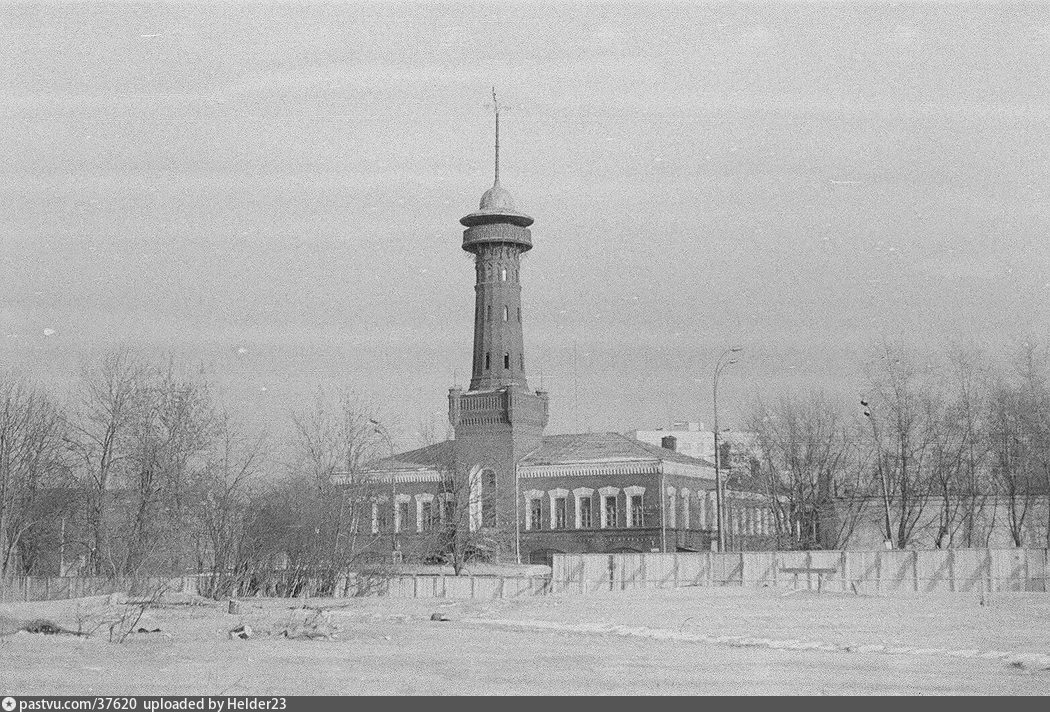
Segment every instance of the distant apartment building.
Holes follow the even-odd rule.
[[[715,463],[715,444],[714,432],[706,430],[702,422],[673,421],[669,427],[652,430],[636,430],[629,433],[635,439],[651,444],[669,448],[689,456]],[[758,452],[757,438],[754,433],[736,430],[720,430],[719,438],[720,459],[717,463],[723,468],[737,472],[750,472]]]

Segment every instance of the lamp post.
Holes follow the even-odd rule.
[[[882,491],[884,522],[886,541],[889,545],[889,548],[893,548],[892,530],[888,484],[882,460],[880,440],[876,420],[872,414],[872,408],[867,400],[861,398],[860,403],[863,408],[863,414],[871,423],[873,435],[877,470],[879,475]]]
[[[395,473],[391,470],[390,477],[392,513],[391,526],[392,556],[392,562],[397,564],[398,546],[398,532],[397,521],[399,513],[399,505],[397,501],[396,484]],[[375,420],[370,419],[369,423],[373,425],[374,433],[383,438],[387,446],[389,459],[392,461],[394,456],[394,450],[393,443],[387,428]]]
[[[716,363],[713,379],[714,450],[715,477],[716,497],[716,513],[717,545],[719,553],[725,551],[724,498],[720,462],[718,411],[717,405],[718,381],[724,369],[729,366],[737,363],[737,359],[730,356],[743,350],[741,346],[733,346],[722,352]]]

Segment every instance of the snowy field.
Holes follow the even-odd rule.
[[[995,594],[988,599],[958,594],[887,598],[770,589],[690,588],[487,601],[368,599],[312,599],[305,604],[326,609],[313,628],[303,625],[312,613],[297,600],[244,600],[240,616],[227,613],[225,605],[166,604],[149,609],[136,627],[161,632],[132,634],[122,643],[109,642],[104,628],[88,638],[19,633],[0,636],[0,693],[13,694],[717,694],[1050,694],[1050,596],[1043,594]],[[0,616],[18,620],[45,617],[73,630],[123,610],[100,599],[0,606]],[[254,632],[248,640],[231,639],[228,631],[246,623]],[[303,631],[332,634],[330,639],[298,639]],[[437,611],[450,621],[430,620]]]

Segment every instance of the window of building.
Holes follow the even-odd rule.
[[[397,525],[399,531],[404,531],[408,529],[409,521],[409,502],[398,502],[398,520]]]
[[[504,267],[500,269],[500,280],[505,282],[507,279],[507,269]]]
[[[606,515],[605,520],[607,528],[613,528],[617,527],[617,504],[615,495],[613,495],[604,497],[604,507]]]
[[[505,353],[504,358],[504,369],[509,371],[510,367],[510,355],[509,353]]]
[[[503,321],[506,322],[509,320],[509,306],[504,305],[503,310]]]
[[[486,308],[486,317],[487,321],[492,321],[492,312],[491,305],[487,305]]]
[[[530,500],[530,529],[534,530],[538,530],[542,528],[542,500],[538,498]]]
[[[450,499],[446,499],[443,504],[444,510],[444,520],[448,526],[455,523],[455,506],[454,501]]]
[[[591,528],[592,524],[591,497],[585,496],[580,498],[580,528]]]
[[[494,527],[496,524],[496,475],[493,470],[487,469],[482,471],[481,476],[482,491],[481,495],[482,499],[482,526],[489,527]]]
[[[522,352],[520,355],[519,353],[519,362],[520,370],[524,371],[525,367],[524,360],[524,356]]]
[[[640,527],[644,526],[642,495],[632,495],[630,503],[631,511],[631,519],[630,526],[636,527]]]
[[[559,497],[554,500],[555,505],[554,512],[554,528],[559,529],[563,529],[567,528],[567,499],[564,497]]]
[[[522,316],[521,309],[519,306],[517,309],[517,319],[520,324],[522,321]]]
[[[485,370],[489,370],[490,368],[490,352],[486,352],[485,355]]]
[[[434,527],[434,510],[433,503],[429,501],[425,501],[421,503],[421,512],[420,523],[421,531],[431,531]]]
[[[391,527],[391,517],[392,511],[389,506],[389,502],[385,503],[380,502],[377,509],[376,524],[376,528],[377,532],[390,531]]]

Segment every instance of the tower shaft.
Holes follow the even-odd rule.
[[[470,390],[487,390],[512,385],[527,388],[522,319],[520,265],[521,247],[506,243],[485,243],[476,247],[475,265],[476,269],[474,339]]]

